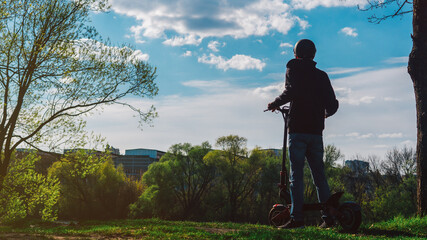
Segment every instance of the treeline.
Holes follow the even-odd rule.
[[[273,204],[281,202],[278,193],[279,174],[281,167],[282,156],[276,155],[273,151],[263,150],[256,148],[251,151],[247,151],[245,138],[231,135],[217,139],[216,146],[219,150],[211,150],[211,146],[206,142],[197,147],[189,144],[177,144],[171,147],[167,154],[157,163],[152,164],[143,176],[142,181],[147,188],[135,204],[131,204],[131,217],[156,217],[170,219],[186,219],[206,221],[235,221],[268,223],[267,214]],[[394,148],[388,152],[385,159],[380,161],[379,157],[371,156],[365,159],[359,156],[355,158],[369,162],[369,168],[351,168],[341,165],[344,158],[339,149],[332,145],[327,145],[325,149],[324,159],[326,176],[332,192],[345,191],[342,201],[357,201],[362,207],[365,222],[370,222],[389,219],[395,216],[401,216],[408,217],[416,214],[416,172],[415,150],[405,147],[401,149]],[[312,180],[310,171],[306,163],[304,171],[304,180],[305,184],[304,197],[306,202],[317,202],[317,192]],[[319,213],[306,215],[310,217],[318,217]],[[317,221],[308,218],[307,222]]]
[[[277,186],[281,164],[281,153],[256,148],[249,151],[246,146],[247,140],[242,137],[231,135],[218,138],[215,145],[216,150],[207,142],[194,146],[188,143],[173,145],[159,161],[150,165],[147,172],[138,180],[128,178],[121,167],[115,168],[110,154],[97,154],[93,152],[81,151],[64,155],[44,172],[37,171],[36,164],[39,159],[36,154],[30,154],[23,158],[13,160],[0,195],[0,218],[2,222],[14,222],[31,218],[40,218],[45,220],[66,219],[78,220],[89,219],[146,218],[154,217],[173,220],[224,221],[266,223],[269,209],[276,203],[280,203]],[[406,217],[415,215],[416,205],[415,153],[412,148],[391,149],[383,160],[375,156],[356,158],[369,162],[369,168],[351,168],[341,165],[344,158],[339,149],[329,144],[325,149],[324,161],[326,174],[332,192],[344,191],[343,201],[349,200],[358,202],[362,207],[365,222],[384,220],[400,215]],[[305,166],[305,189],[304,193],[306,202],[317,202],[317,193],[311,179],[310,170]],[[319,213],[306,217],[318,219]]]

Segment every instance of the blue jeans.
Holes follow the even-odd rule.
[[[330,195],[330,191],[324,171],[323,154],[324,152],[322,136],[310,134],[290,133],[289,138],[290,172],[290,185],[292,205],[291,212],[291,217],[297,221],[303,221],[304,217],[302,209],[304,203],[303,194],[304,189],[303,174],[304,163],[306,158],[309,165],[314,183],[316,187],[319,202],[326,202]],[[329,217],[325,215],[322,216],[325,220]]]

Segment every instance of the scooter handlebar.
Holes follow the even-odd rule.
[[[273,112],[278,111],[285,114],[286,112],[286,114],[289,113],[289,106],[282,106],[284,107],[273,109],[265,109],[264,112],[271,111]]]

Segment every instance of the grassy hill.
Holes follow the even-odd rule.
[[[92,221],[76,223],[39,223],[41,222],[26,223],[19,226],[12,226],[0,225],[0,239],[119,239],[233,239],[350,239],[427,239],[427,217],[422,218],[413,218],[409,219],[397,218],[390,221],[361,226],[359,232],[355,233],[345,233],[341,231],[339,227],[325,230],[317,227],[305,227],[304,229],[286,230],[280,230],[264,225],[229,223],[215,223],[180,221],[167,221],[156,219],[132,220],[102,221]]]

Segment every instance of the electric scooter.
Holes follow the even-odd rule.
[[[327,212],[334,220],[339,222],[344,231],[353,232],[359,228],[362,219],[360,206],[354,202],[345,202],[341,204],[339,201],[343,194],[343,192],[338,192],[331,195],[329,199],[324,203],[303,204],[303,211],[318,211],[322,210]],[[286,224],[290,219],[291,199],[287,184],[288,177],[287,170],[285,165],[286,161],[287,135],[287,123],[289,112],[289,106],[285,106],[276,110],[282,113],[284,121],[284,132],[282,162],[282,167],[280,172],[279,195],[282,200],[284,200],[285,204],[274,204],[269,213],[269,220],[270,224],[276,227]],[[265,112],[270,110],[264,110]]]

